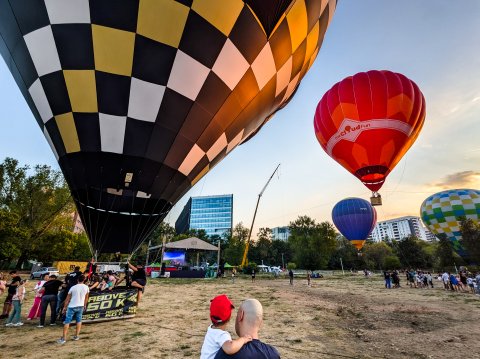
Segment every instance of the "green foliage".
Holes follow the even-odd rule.
[[[234,228],[232,234],[228,234],[226,237],[227,245],[223,253],[224,255],[224,260],[232,265],[237,265],[241,264],[245,247],[246,242],[248,235],[249,230],[240,222]]]
[[[149,241],[153,247],[154,246],[162,244],[163,238],[164,237],[169,240],[173,238],[176,235],[175,228],[170,225],[169,223],[165,222],[161,222],[152,232],[147,238],[145,241],[148,245]]]
[[[373,243],[365,244],[362,250],[365,263],[368,263],[371,269],[386,269],[385,261],[387,257],[391,257],[393,252],[391,247],[389,247],[386,243],[382,242],[377,242]]]
[[[454,265],[455,260],[454,259],[454,253],[452,243],[444,233],[438,235],[439,242],[436,245],[435,255],[437,259],[437,265],[440,270]]]
[[[307,216],[301,216],[296,220],[291,222],[289,226],[291,235],[289,239],[289,242],[293,251],[293,260],[302,268],[312,270],[325,268],[327,265],[336,247],[336,234],[333,225],[327,222],[323,222],[318,225],[314,220]]]
[[[37,165],[32,170],[27,166],[20,166],[17,160],[7,157],[0,165],[0,260],[8,260],[17,259],[18,270],[27,259],[52,258],[47,249],[52,240],[63,243],[68,247],[74,246],[69,242],[72,238],[67,233],[73,231],[73,216],[75,209],[68,187],[61,173],[45,165]],[[56,254],[63,259],[65,254],[63,246]]]
[[[259,232],[257,235],[257,240],[254,242],[252,241],[248,254],[249,260],[254,261],[260,263],[264,260],[264,263],[270,263],[270,256],[269,256],[272,244],[272,232],[270,228],[260,228]]]
[[[256,273],[257,271],[257,267],[258,267],[256,263],[254,262],[249,262],[247,266],[243,269],[243,273],[247,274],[251,274],[254,269]]]
[[[292,262],[288,262],[287,264],[287,268],[288,270],[292,269],[292,270],[297,268],[297,267],[296,263]]]
[[[55,232],[49,232],[43,236],[43,240],[40,243],[35,252],[35,256],[38,261],[45,263],[51,263],[57,260],[72,260],[87,261],[91,258],[91,254],[88,243],[88,240],[85,234],[76,234],[70,231],[64,230],[60,230]]]
[[[387,256],[384,261],[384,269],[388,270],[392,270],[401,268],[401,263],[399,259],[396,255],[389,255],[391,256]]]
[[[475,222],[471,219],[462,218],[461,223],[461,228],[462,238],[460,243],[465,249],[467,251],[468,259],[471,263],[480,263],[480,224]]]
[[[345,237],[338,235],[336,239],[336,248],[331,257],[328,266],[331,269],[337,269],[341,268],[342,262],[345,269],[359,268],[363,266],[362,262],[361,257],[358,256],[358,252],[356,248]]]
[[[18,215],[2,209],[0,209],[0,261],[5,261],[9,262],[15,258],[17,258],[21,255],[20,249],[17,244],[23,234],[20,229],[17,225],[19,221]]]
[[[403,267],[407,268],[428,268],[432,267],[433,262],[433,258],[425,249],[432,245],[421,241],[414,236],[409,236],[401,240],[392,242],[393,246],[394,252],[400,260]]]

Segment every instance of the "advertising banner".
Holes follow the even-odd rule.
[[[82,314],[82,322],[92,322],[130,318],[135,316],[137,307],[137,290],[132,288],[116,288],[111,291],[91,291],[89,297],[86,311]]]

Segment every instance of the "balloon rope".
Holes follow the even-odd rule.
[[[408,156],[408,153],[404,158],[404,164],[400,179],[395,187],[393,191],[388,192],[388,193],[385,198],[386,199],[392,194],[396,192],[396,191],[403,179],[406,167],[407,160]]]

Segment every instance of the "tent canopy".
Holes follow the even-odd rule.
[[[191,237],[186,239],[168,243],[165,246],[165,248],[172,249],[192,249],[199,250],[214,251],[218,251],[218,247],[214,246],[213,245],[198,238],[194,237]]]

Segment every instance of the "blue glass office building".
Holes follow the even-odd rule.
[[[186,232],[191,229],[204,229],[209,236],[216,235],[222,236],[227,231],[231,231],[233,223],[233,194],[222,195],[195,197],[191,197],[185,206],[175,224],[175,229],[178,234]]]

